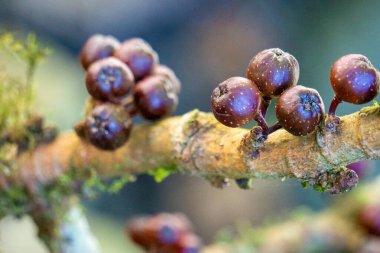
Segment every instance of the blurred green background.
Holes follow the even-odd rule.
[[[63,130],[69,130],[75,122],[82,118],[83,105],[87,96],[84,84],[84,74],[78,62],[78,56],[81,46],[92,33],[111,34],[122,40],[132,37],[141,37],[148,41],[159,54],[161,62],[173,68],[183,83],[177,115],[195,108],[210,112],[210,93],[216,85],[231,76],[244,76],[247,63],[257,52],[267,48],[278,47],[294,55],[300,63],[300,84],[319,89],[327,108],[333,96],[329,80],[329,71],[332,63],[343,54],[360,53],[366,55],[376,67],[380,69],[380,1],[370,0],[365,1],[345,0],[306,1],[302,0],[281,1],[277,0],[257,1],[237,0],[233,1],[223,0],[214,1],[208,0],[77,0],[55,1],[33,0],[0,0],[0,31],[35,32],[54,52],[38,69],[35,81],[38,91],[38,109]],[[136,249],[130,249],[122,234],[123,222],[130,217],[140,214],[151,214],[164,211],[185,213],[194,223],[196,230],[206,243],[212,241],[214,235],[220,228],[232,226],[239,220],[247,220],[253,224],[260,224],[271,217],[283,215],[298,206],[306,206],[315,210],[322,209],[339,196],[332,197],[325,194],[303,189],[298,182],[290,180],[256,181],[252,191],[239,190],[234,184],[223,190],[214,189],[205,181],[199,178],[186,176],[173,176],[158,185],[149,176],[139,176],[137,182],[126,186],[118,195],[103,194],[95,201],[85,203],[91,225],[100,241],[103,251],[109,253],[140,252]],[[45,252],[33,234],[30,222],[26,219],[17,222],[7,219],[0,222],[0,251],[8,253],[19,252]],[[361,106],[345,104],[338,109],[338,114],[345,114],[358,110]],[[375,174],[380,162],[371,162],[370,175]],[[271,123],[275,121],[272,105],[268,118]],[[17,243],[22,236],[23,244]]]

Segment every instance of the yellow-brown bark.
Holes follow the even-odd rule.
[[[130,139],[126,145],[113,152],[100,151],[78,138],[74,132],[63,133],[52,143],[41,145],[31,152],[21,154],[17,159],[18,169],[11,174],[13,181],[21,184],[38,182],[45,183],[53,180],[73,167],[78,168],[92,166],[104,177],[119,175],[126,173],[138,174],[160,167],[177,167],[184,173],[201,176],[218,176],[230,178],[241,178],[257,176],[264,177],[286,176],[299,178],[313,176],[322,171],[342,167],[346,164],[365,159],[380,159],[380,111],[379,106],[373,106],[343,117],[339,133],[335,134],[329,132],[322,128],[314,133],[304,137],[295,137],[283,130],[271,134],[260,151],[259,157],[253,160],[242,158],[241,149],[241,140],[249,131],[241,128],[228,128],[217,122],[212,114],[196,111],[192,111],[182,116],[173,117],[154,123],[136,126],[133,130]],[[10,178],[1,178],[9,183]]]

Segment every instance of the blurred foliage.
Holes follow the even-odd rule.
[[[47,56],[50,50],[43,46],[41,46],[34,34],[29,34],[24,42],[17,39],[13,33],[6,32],[0,35],[0,54],[9,54],[12,56],[12,60],[20,60],[26,67],[26,72],[24,77],[17,76],[13,76],[4,67],[0,68],[0,136],[4,136],[5,133],[13,135],[17,135],[23,131],[23,125],[30,117],[32,113],[33,94],[32,85],[33,77],[37,64]]]
[[[38,62],[45,58],[49,54],[50,50],[48,48],[41,46],[35,34],[32,33],[27,36],[25,43],[15,38],[15,34],[8,32],[4,33],[0,36],[0,48],[14,55],[27,63],[29,68],[34,70]]]
[[[126,174],[120,177],[116,178],[114,178],[111,182],[107,182],[107,183],[103,180],[97,172],[90,170],[90,175],[85,181],[85,189],[87,192],[87,194],[93,195],[93,190],[98,191],[102,193],[106,193],[115,194],[119,192],[127,183],[134,182],[136,179],[134,175]]]
[[[319,253],[323,252],[348,253],[378,252],[380,241],[379,233],[380,229],[378,221],[380,213],[380,203],[378,197],[380,193],[380,177],[377,177],[372,183],[359,185],[356,189],[340,198],[336,198],[333,204],[328,208],[320,212],[311,211],[305,208],[296,209],[292,213],[276,219],[270,219],[261,226],[253,226],[247,222],[238,224],[235,229],[225,229],[220,231],[217,235],[215,244],[206,247],[204,253],[256,253],[270,252],[283,253]],[[374,251],[368,251],[369,248],[377,249]],[[366,222],[363,222],[364,217]]]

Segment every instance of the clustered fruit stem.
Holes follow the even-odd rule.
[[[342,102],[342,100],[340,100],[336,95],[334,96],[329,108],[328,115],[331,117],[335,117],[336,112],[337,108]]]
[[[255,118],[255,120],[262,129],[263,131],[263,133],[266,137],[269,133],[269,128],[267,123],[264,117],[261,113],[258,113]]]
[[[262,116],[265,118],[266,116],[267,111],[269,106],[271,102],[271,98],[269,97],[263,97],[262,101],[261,108],[260,108]]]

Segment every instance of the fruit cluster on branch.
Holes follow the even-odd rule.
[[[299,76],[299,66],[297,60],[291,55],[277,48],[262,51],[252,58],[247,69],[247,78],[239,77],[232,77],[221,83],[214,90],[211,96],[212,111],[217,120],[228,127],[239,127],[253,120],[258,123],[258,127],[254,127],[242,140],[243,159],[247,161],[255,159],[260,156],[260,149],[264,147],[264,143],[270,134],[282,128],[296,136],[306,136],[316,131],[325,122],[326,128],[322,130],[337,133],[340,129],[341,119],[335,115],[336,107],[343,101],[356,104],[363,104],[371,101],[378,95],[380,87],[380,75],[378,71],[365,56],[356,54],[346,55],[336,61],[331,68],[330,79],[335,95],[330,107],[328,116],[326,120],[323,100],[317,91],[297,84]],[[306,184],[319,189],[321,185],[332,193],[338,193],[349,190],[358,182],[358,175],[353,171],[345,169],[337,173],[323,172]],[[275,109],[278,122],[269,128],[265,118],[270,101],[278,96]],[[248,178],[242,178],[237,180],[238,185],[245,189],[250,183]]]
[[[87,41],[82,50],[81,63],[86,72],[86,87],[91,97],[87,105],[86,119],[75,126],[76,133],[67,132],[54,139],[56,132],[43,126],[42,120],[33,121],[31,131],[25,123],[28,133],[34,133],[33,144],[29,153],[24,146],[29,146],[31,140],[11,141],[19,150],[12,153],[13,169],[0,174],[0,184],[3,191],[1,214],[31,214],[39,229],[40,235],[53,252],[58,252],[61,236],[55,233],[62,217],[56,210],[67,209],[68,196],[82,191],[88,179],[109,177],[143,173],[153,174],[160,180],[174,171],[203,177],[218,187],[225,186],[229,179],[234,179],[242,189],[250,188],[253,178],[281,177],[297,178],[306,186],[332,193],[344,192],[355,186],[358,180],[357,174],[352,170],[344,168],[347,164],[365,159],[380,159],[380,108],[377,104],[341,118],[335,116],[336,107],[343,101],[359,104],[371,101],[379,93],[379,73],[363,55],[346,55],[333,64],[330,77],[335,94],[325,122],[323,101],[316,90],[297,85],[299,73],[298,63],[295,58],[279,49],[264,50],[252,59],[248,67],[247,78],[233,77],[220,84],[214,91],[211,98],[213,114],[193,111],[182,116],[163,119],[173,112],[177,104],[180,83],[174,73],[169,68],[158,63],[158,56],[146,42],[140,39],[131,39],[121,43],[111,36],[95,35]],[[198,250],[200,241],[186,229],[176,227],[163,232],[180,232],[170,247],[173,252],[183,247]],[[265,118],[269,102],[277,97],[276,108],[277,123],[269,127]],[[132,127],[132,118],[137,114],[148,120],[161,120],[154,123]],[[154,233],[153,244],[149,241],[145,248],[161,248],[160,233]],[[257,121],[258,126],[250,130],[236,128],[252,120]],[[131,232],[145,233],[148,228],[143,226]]]
[[[304,136],[315,131],[317,127],[324,119],[324,102],[317,91],[297,84],[299,76],[299,64],[293,56],[277,48],[262,51],[252,58],[247,69],[247,78],[239,77],[232,77],[221,83],[214,90],[211,96],[212,110],[217,120],[229,127],[239,127],[254,119],[263,130],[263,140],[271,133],[282,127],[295,136]],[[330,79],[335,95],[330,107],[326,124],[330,130],[333,130],[331,124],[335,122],[335,132],[340,120],[334,115],[337,107],[343,101],[356,104],[363,104],[371,101],[378,95],[380,87],[380,75],[378,71],[365,56],[357,54],[351,54],[342,57],[335,62],[331,68]],[[268,127],[265,117],[270,101],[278,96],[276,104],[276,115],[279,121],[273,127]]]
[[[88,141],[93,145],[100,149],[113,151],[127,142],[132,128],[132,117],[139,113],[144,118],[150,120],[158,120],[171,114],[177,106],[180,83],[172,70],[165,66],[159,64],[158,56],[148,43],[141,39],[135,38],[127,40],[121,43],[112,36],[92,35],[85,44],[81,52],[81,63],[86,72],[86,87],[91,97],[86,113],[87,119],[76,125],[76,131],[82,139]]]

